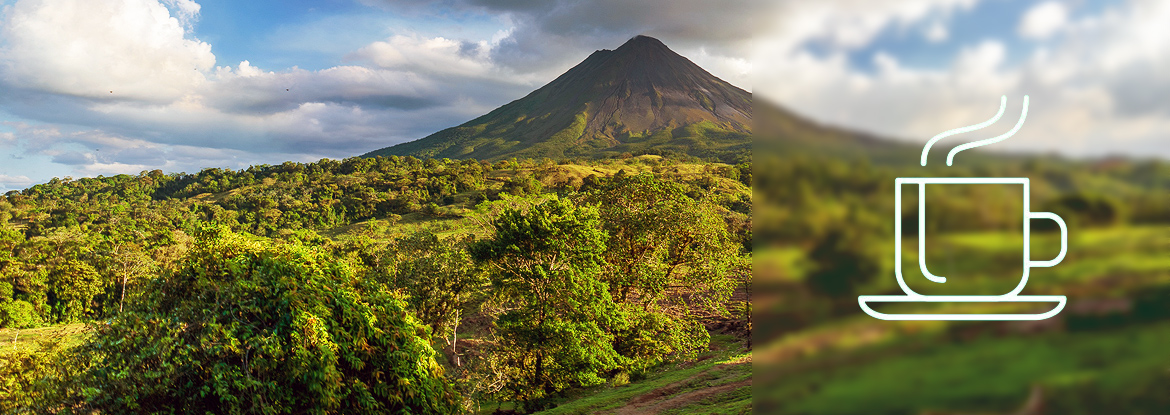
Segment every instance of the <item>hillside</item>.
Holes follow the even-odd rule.
[[[643,154],[681,153],[706,158],[714,157],[729,161],[750,154],[752,107],[752,94],[714,76],[654,38],[639,35],[615,50],[599,50],[548,84],[523,97],[464,124],[440,131],[424,138],[367,153],[364,157],[399,155],[421,157],[496,160],[512,157],[533,158],[597,157],[624,153]]]
[[[753,103],[754,113],[753,149],[755,154],[768,156],[781,155],[796,155],[858,160],[895,167],[918,167],[923,144],[930,137],[914,137],[910,139],[881,136],[871,133],[838,126],[819,123],[780,105],[761,98]],[[1000,165],[1018,163],[1030,157],[1025,155],[977,149],[964,153],[962,166],[985,165],[989,164]],[[946,152],[936,152],[930,156],[930,165],[942,165]]]
[[[212,412],[265,413],[271,408],[313,409],[321,413],[466,413],[497,404],[533,412],[561,403],[584,387],[674,379],[673,368],[716,364],[709,353],[726,349],[739,355],[745,331],[720,336],[728,322],[747,318],[742,287],[750,271],[750,164],[693,163],[648,155],[574,165],[527,159],[495,162],[403,158],[357,158],[168,175],[158,171],[98,178],[60,179],[0,196],[0,379],[0,414],[66,405],[100,413]],[[738,383],[746,367],[741,356],[731,364]]]

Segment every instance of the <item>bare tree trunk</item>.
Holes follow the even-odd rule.
[[[121,244],[117,244],[114,249],[114,254],[115,258],[121,267],[123,276],[122,281],[121,293],[119,303],[119,314],[122,312],[123,308],[125,290],[125,286],[127,277],[128,267],[124,258],[121,258]]]
[[[461,320],[461,310],[457,310],[452,334],[452,350],[456,366],[461,368],[461,360],[457,350],[457,331],[459,324]]]
[[[19,328],[14,328],[13,350],[16,351],[17,347],[17,341],[19,333]]]
[[[119,306],[119,313],[121,313],[123,309],[124,300],[127,278],[125,271],[123,274],[121,292]]]

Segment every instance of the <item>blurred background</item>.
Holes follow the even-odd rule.
[[[1085,414],[1170,413],[1170,229],[1170,24],[1170,1],[851,1],[781,2],[762,24],[755,63],[754,242],[754,396],[758,414]],[[1068,222],[1068,255],[1054,268],[1033,268],[1022,295],[1056,294],[1069,296],[1066,309],[1051,319],[1032,322],[891,322],[868,317],[857,305],[857,295],[901,294],[894,276],[894,238],[902,239],[906,284],[926,294],[1002,294],[1014,288],[1023,272],[1023,193],[1018,185],[927,185],[926,258],[932,273],[949,277],[945,285],[928,282],[918,270],[917,185],[903,188],[902,210],[895,212],[894,179],[900,177],[1022,177],[1030,179],[1030,210],[1054,212]],[[1060,250],[1059,229],[1049,220],[1032,220],[1030,248],[1032,260],[1051,260]],[[946,154],[957,145],[1006,133],[1019,121],[1024,94],[1031,98],[1026,121],[1007,141],[957,154],[953,166],[946,166]],[[986,121],[997,113],[1001,95],[1008,99],[1002,120],[984,129],[942,139],[932,147],[926,167],[918,163],[927,139],[944,131]],[[1005,312],[990,305],[930,304],[921,312]],[[1042,303],[1009,306],[1011,312],[1036,313],[1048,309]],[[896,214],[904,221],[900,234],[893,226]]]

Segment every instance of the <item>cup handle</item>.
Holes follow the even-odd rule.
[[[1028,219],[1049,219],[1057,223],[1061,232],[1061,249],[1059,255],[1054,259],[1046,261],[1034,261],[1029,258],[1028,267],[1051,267],[1061,262],[1064,258],[1066,254],[1068,245],[1067,241],[1068,237],[1067,227],[1064,221],[1056,214],[1049,212],[1029,212]],[[1029,243],[1026,239],[1024,243]]]

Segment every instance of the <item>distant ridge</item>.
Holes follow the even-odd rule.
[[[626,153],[680,153],[707,158],[735,159],[751,153],[752,94],[714,76],[654,38],[637,35],[615,50],[599,50],[556,79],[526,96],[461,125],[443,130],[421,139],[370,152],[363,157],[398,155],[428,158],[470,158],[492,160],[514,157],[601,157]]]

